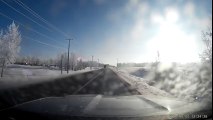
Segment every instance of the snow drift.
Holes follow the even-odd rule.
[[[151,65],[143,68],[141,67],[119,68],[121,72],[130,74],[132,76],[142,78],[139,80],[143,80],[146,82],[150,85],[156,87],[169,93],[179,98],[182,98],[190,100],[199,99],[208,99],[209,102],[212,103],[212,69],[211,65],[207,64],[199,64],[195,63],[185,64],[174,64],[176,63],[170,64],[165,64],[161,63],[163,64]]]

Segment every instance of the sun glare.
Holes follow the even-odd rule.
[[[196,49],[195,38],[191,35],[187,35],[176,23],[177,20],[178,22],[178,13],[174,11],[169,11],[168,14],[167,12],[165,17],[166,17],[164,21],[160,23],[160,27],[159,31],[148,44],[147,46],[150,53],[151,54],[155,54],[158,50],[160,54],[160,61],[165,62],[178,62],[183,63],[190,62],[194,61],[194,54]]]
[[[178,12],[176,10],[172,9],[168,9],[166,13],[166,18],[167,22],[172,23],[174,23],[178,21],[179,17]]]

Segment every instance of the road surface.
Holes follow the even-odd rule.
[[[5,108],[5,107],[14,105],[33,100],[46,97],[59,96],[73,95],[84,94],[90,94],[113,95],[135,95],[140,93],[137,90],[133,89],[121,78],[114,71],[109,68],[104,68],[106,69],[102,69],[74,75],[68,76],[61,78],[56,78],[56,79],[38,83],[20,87],[16,87],[8,89],[0,90],[0,108]]]
[[[133,89],[121,78],[112,70],[108,68],[97,71],[95,78],[92,78],[80,88],[73,93],[76,94],[94,94],[111,95],[127,95],[140,94],[135,90]]]

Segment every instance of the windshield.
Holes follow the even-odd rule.
[[[156,99],[160,97],[176,99],[191,102],[205,100],[205,107],[212,104],[212,0],[171,0],[103,0],[1,0],[0,3],[0,104],[0,110],[12,106],[41,98],[58,96],[99,94],[105,96],[131,96],[136,95],[151,96]]]

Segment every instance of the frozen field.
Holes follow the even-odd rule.
[[[85,72],[90,71],[90,68],[86,68],[82,70],[76,71],[75,71],[70,70],[68,75],[67,72],[68,71],[63,71],[63,73],[62,75],[60,70],[48,69],[42,66],[38,66],[20,65],[10,65],[5,69],[4,74],[5,75],[1,78],[0,79],[0,89],[2,89],[10,87],[15,87],[30,84],[44,81],[51,80],[51,78],[65,77],[69,75],[81,73]]]

